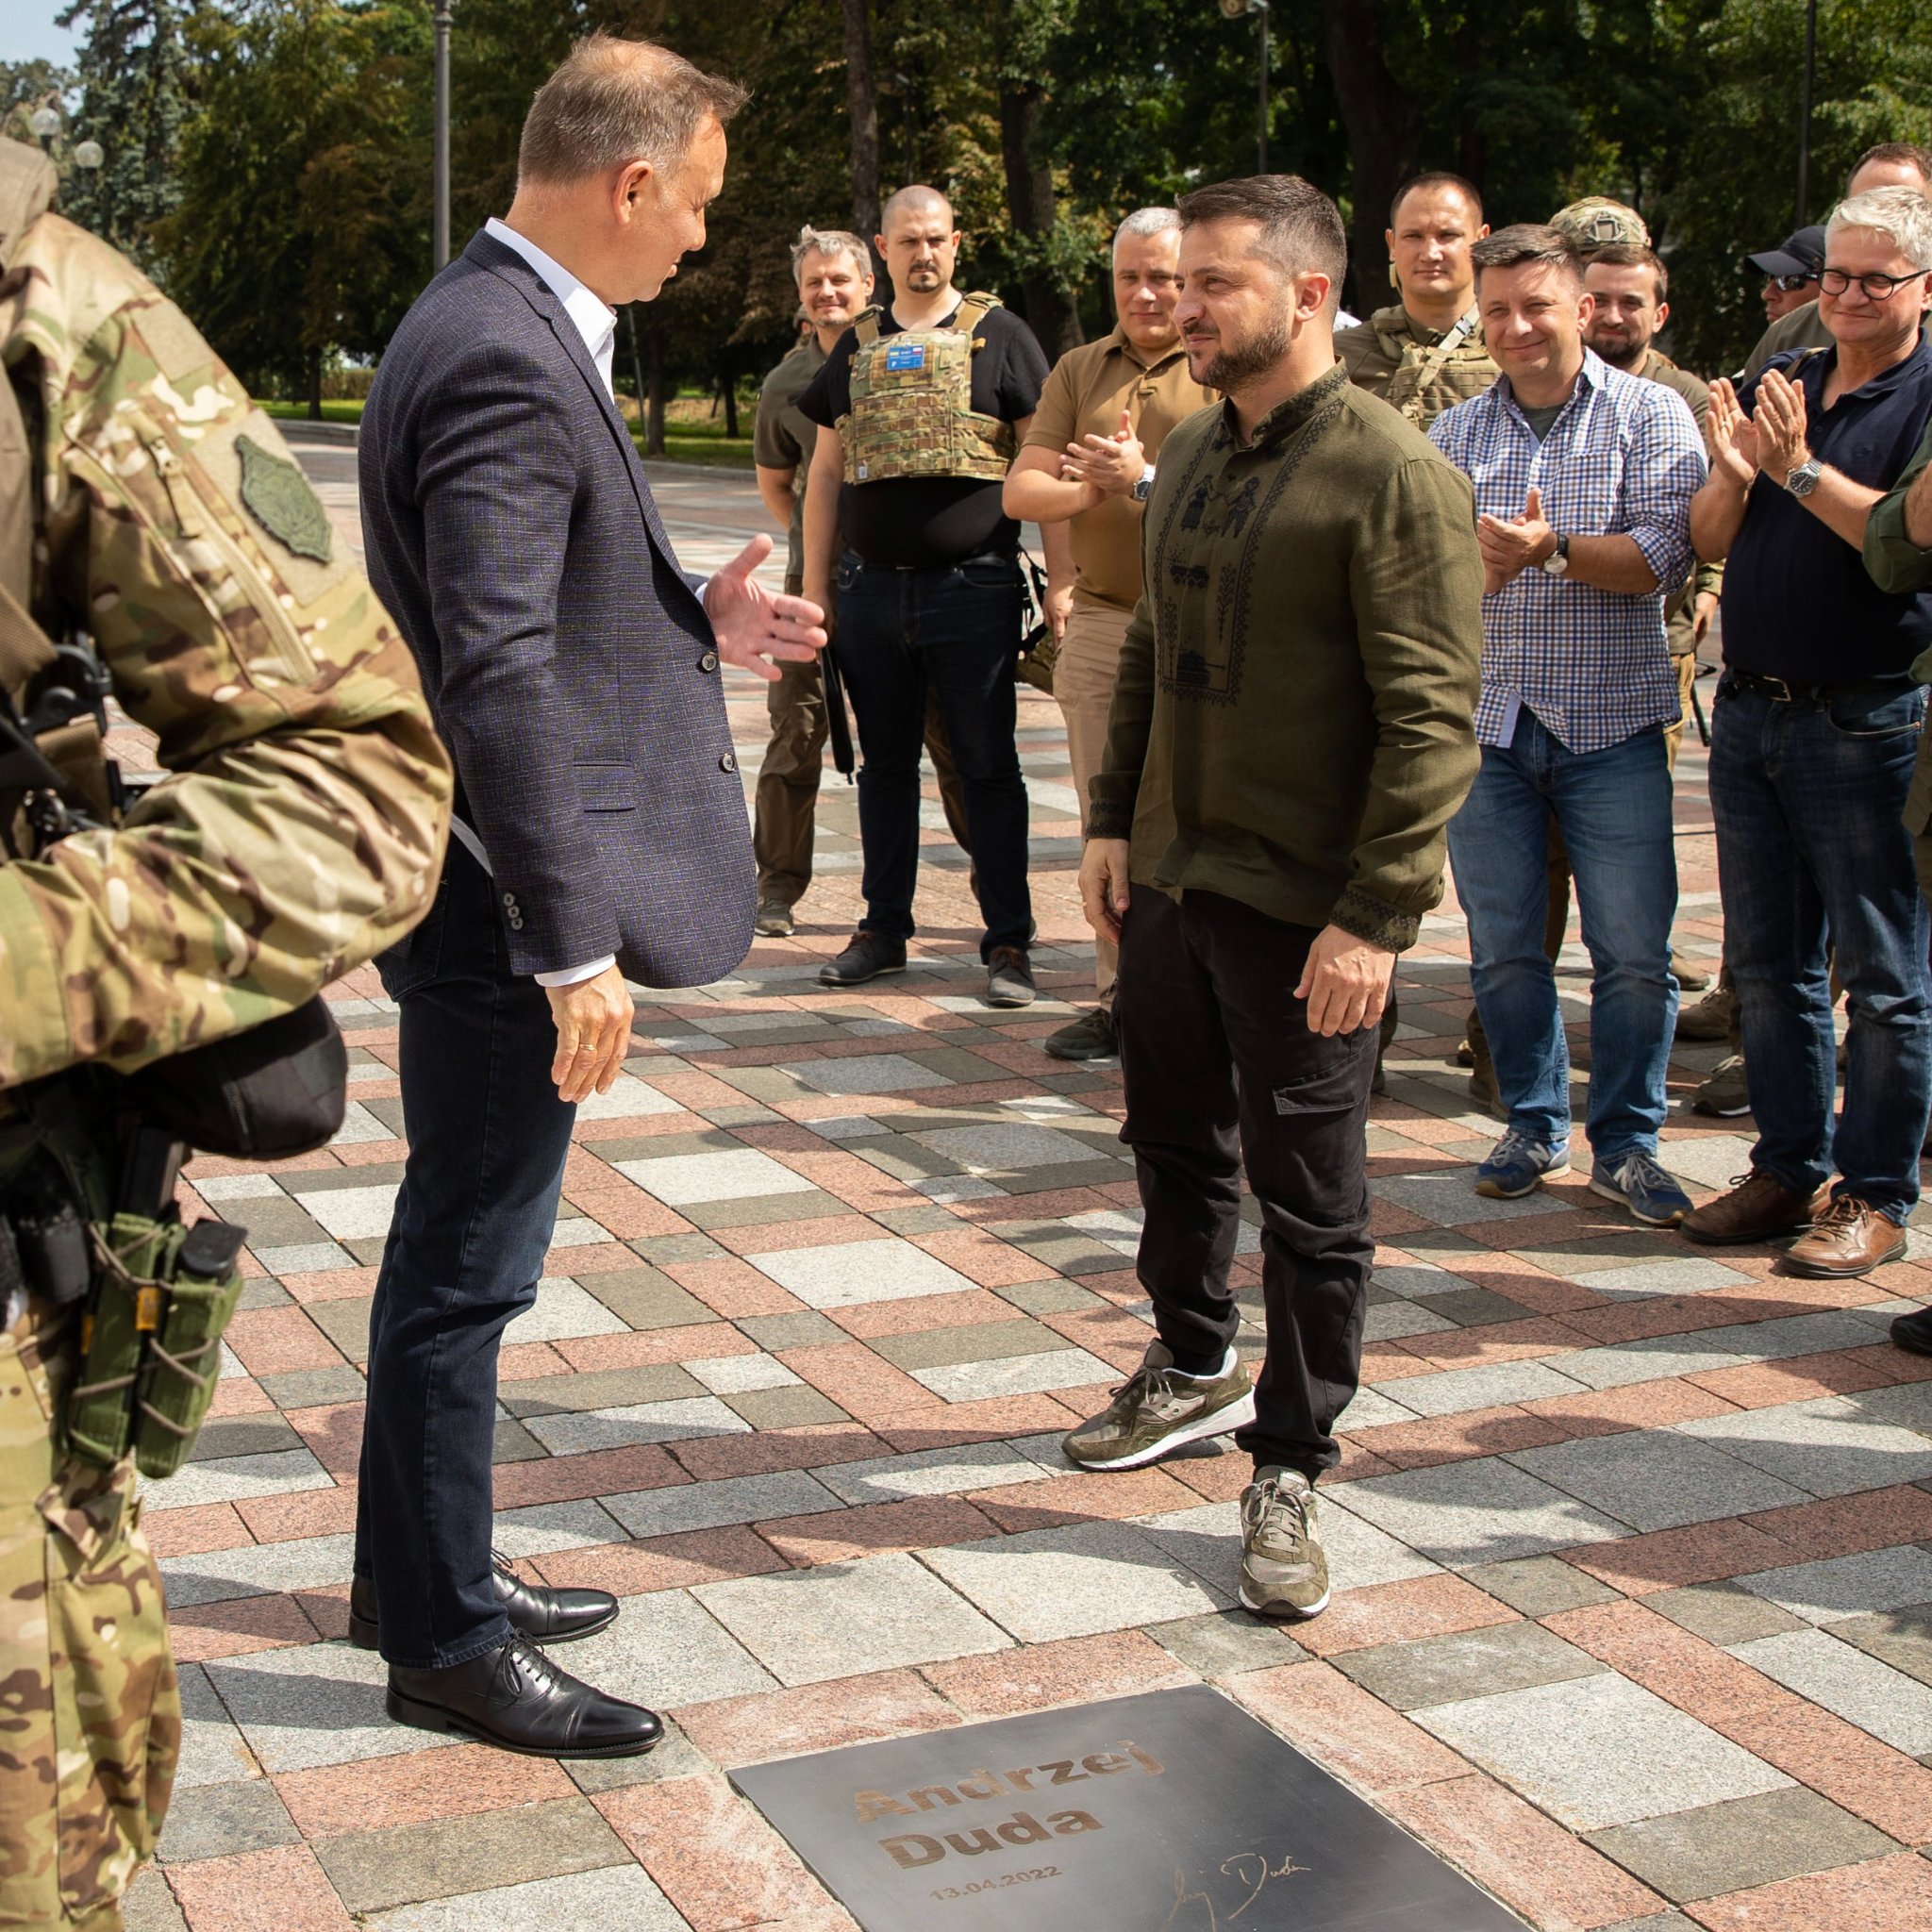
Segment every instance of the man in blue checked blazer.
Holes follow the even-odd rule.
[[[615,1757],[650,1749],[662,1731],[656,1715],[569,1677],[537,1646],[591,1635],[618,1614],[607,1592],[530,1586],[491,1552],[491,1469],[499,1341],[508,1323],[533,1303],[555,1218],[576,1102],[609,1088],[624,1064],[633,1010],[625,978],[665,988],[702,984],[736,967],[750,944],[755,873],[721,685],[721,661],[778,676],[771,658],[808,660],[825,641],[815,605],[765,592],[751,575],[772,545],[763,536],[705,584],[680,570],[611,391],[616,304],[651,299],[705,234],[705,208],[723,185],[728,121],[743,93],[660,47],[597,35],[580,42],[535,98],[520,142],[517,197],[420,296],[386,352],[362,421],[358,472],[370,575],[409,641],[458,771],[457,823],[432,912],[378,966],[400,1012],[400,1070],[409,1147],[373,1305],[351,1607],[351,1638],[387,1659],[391,1717],[542,1757]]]

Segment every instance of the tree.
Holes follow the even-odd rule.
[[[101,143],[105,158],[97,170],[75,170],[63,185],[61,211],[149,267],[154,267],[156,227],[176,205],[178,148],[192,108],[192,61],[184,32],[185,11],[176,0],[74,0],[58,17],[63,27],[86,23],[75,68],[79,97],[72,132]]]
[[[856,232],[869,239],[879,233],[881,208],[877,112],[873,72],[869,0],[841,0],[841,20],[845,58],[846,106],[850,130],[850,165],[853,220]]]
[[[1053,46],[1064,31],[1069,9],[1062,0],[1003,0],[996,14],[998,104],[1002,161],[1011,229],[1009,259],[1023,288],[1026,320],[1050,358],[1084,341],[1075,291],[1091,265],[1091,241],[1059,217],[1054,166],[1041,118],[1050,85],[1049,62]]]

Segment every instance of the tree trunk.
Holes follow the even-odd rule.
[[[1056,197],[1050,165],[1036,154],[1034,144],[1043,91],[1038,84],[1003,76],[1000,103],[1002,150],[1012,230],[1024,245],[1042,246],[1052,235],[1056,214]],[[1037,263],[1021,278],[1027,321],[1050,361],[1085,340],[1074,296],[1058,287],[1049,269]]]
[[[720,379],[725,417],[725,437],[730,440],[737,440],[741,433],[734,371],[731,365],[731,358],[727,355],[721,361]]]
[[[308,419],[318,423],[323,419],[322,397],[323,352],[319,346],[308,350],[307,376]]]
[[[1324,0],[1325,42],[1341,115],[1351,147],[1354,222],[1351,242],[1353,298],[1349,306],[1365,315],[1387,301],[1385,232],[1389,208],[1396,189],[1419,169],[1424,122],[1416,103],[1392,75],[1385,58],[1379,0]]]
[[[625,310],[639,421],[642,423],[645,417],[647,391],[639,343],[636,317],[636,304],[625,304]]]
[[[850,174],[854,225],[858,233],[869,239],[879,233],[881,198],[877,114],[873,68],[868,0],[842,0],[847,104],[850,127]]]
[[[646,328],[649,371],[646,416],[646,456],[661,458],[665,455],[665,396],[663,341],[661,327],[653,321]]]

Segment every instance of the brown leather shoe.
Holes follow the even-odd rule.
[[[1681,1233],[1693,1242],[1709,1245],[1746,1244],[1809,1230],[1828,1201],[1824,1188],[1808,1197],[1790,1190],[1765,1170],[1756,1170],[1734,1179],[1729,1191],[1696,1208],[1678,1224]]]
[[[1907,1241],[1904,1228],[1876,1208],[1852,1195],[1835,1197],[1820,1214],[1813,1229],[1791,1245],[1779,1263],[1781,1272],[1808,1277],[1840,1278],[1859,1276],[1904,1255]]]

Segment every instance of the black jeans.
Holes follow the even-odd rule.
[[[1190,890],[1180,902],[1137,882],[1124,925],[1116,1009],[1127,1106],[1123,1139],[1134,1148],[1145,1217],[1137,1271],[1154,1302],[1158,1334],[1183,1362],[1220,1359],[1236,1336],[1240,1312],[1227,1282],[1238,1232],[1242,1162],[1260,1210],[1267,1355],[1256,1390],[1256,1422],[1235,1437],[1257,1464],[1299,1468],[1311,1481],[1340,1459],[1332,1428],[1357,1388],[1373,1242],[1369,1237],[1364,1131],[1378,1039],[1374,1027],[1327,1038],[1310,1031],[1295,989],[1315,933],[1219,894]]]
[[[499,1341],[508,1323],[533,1303],[550,1241],[575,1108],[560,1101],[549,1074],[557,1038],[546,994],[530,978],[512,975],[491,881],[460,844],[452,840],[437,898],[426,921],[377,961],[386,990],[400,1003],[400,1070],[409,1151],[372,1306],[366,1415],[360,1461],[355,1569],[377,1586],[382,1654],[391,1663],[418,1668],[451,1666],[503,1642],[508,1625],[491,1584],[491,1471]]]
[[[936,698],[961,782],[983,924],[982,958],[999,945],[1027,946],[1032,921],[1027,877],[1028,805],[1015,741],[1016,708],[1013,672],[1019,649],[1022,591],[1017,560],[993,555],[933,569],[905,570],[869,566],[848,551],[838,565],[837,658],[856,719],[862,758],[858,782],[866,912],[860,928],[902,941],[912,937],[920,825],[920,762],[929,688]]]

